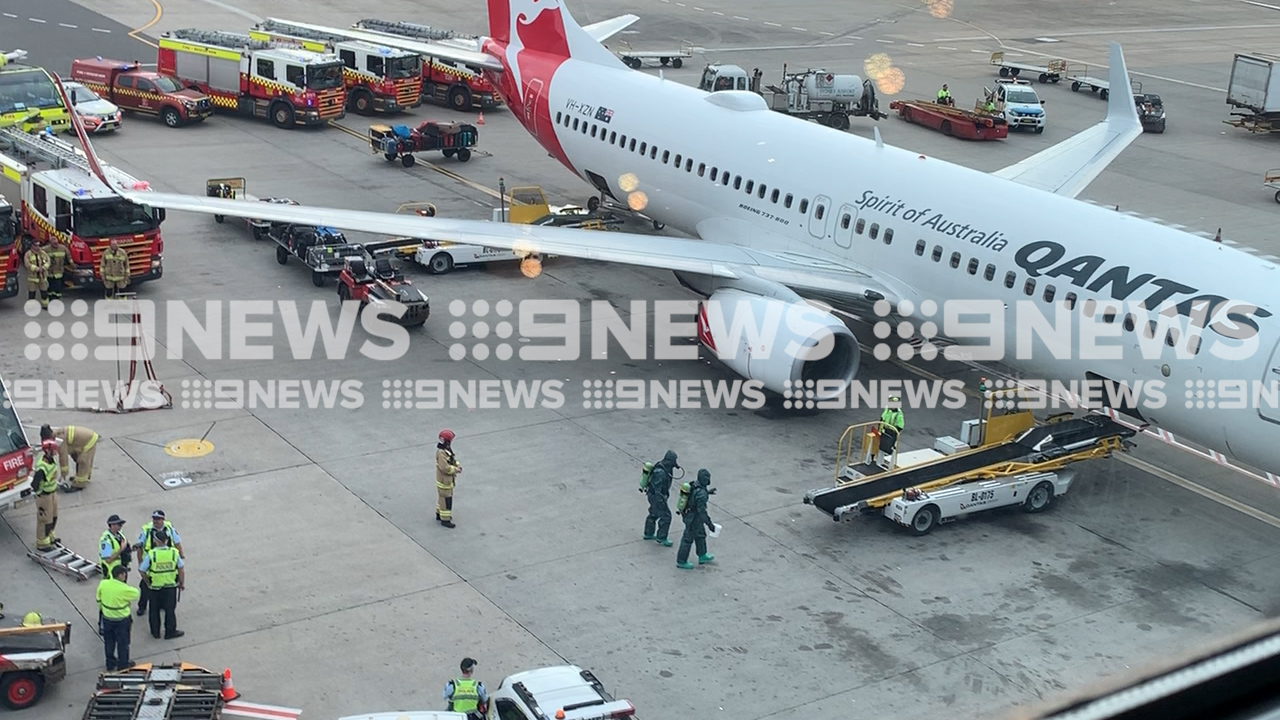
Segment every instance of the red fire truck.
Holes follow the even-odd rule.
[[[249,36],[256,40],[266,41],[282,47],[294,47],[315,52],[336,54],[343,64],[349,110],[365,115],[375,112],[398,112],[421,105],[422,71],[422,57],[414,53],[386,46],[352,39],[339,33],[323,32],[268,18],[250,31]]]
[[[501,99],[493,85],[483,75],[479,69],[444,59],[424,56],[422,75],[423,83],[423,98],[439,104],[446,104],[453,109],[463,111],[473,108],[491,109],[501,104]],[[457,33],[453,31],[414,23],[367,19],[363,19],[352,27],[389,36],[398,36],[422,42],[445,43],[478,50],[478,38]]]
[[[14,297],[18,293],[19,263],[20,250],[16,241],[18,223],[13,213],[13,208],[6,198],[0,195],[0,298]],[[5,176],[9,176],[9,172],[5,172]]]
[[[33,466],[33,452],[29,444],[4,380],[0,377],[0,510],[8,509],[30,494],[29,475]]]
[[[346,100],[343,65],[337,56],[290,48],[279,48],[244,34],[190,29],[166,32],[159,40],[157,72],[174,76],[208,94],[216,107],[255,117],[269,119],[280,128],[291,128],[297,125],[317,125],[344,117]]]
[[[136,283],[160,278],[163,273],[163,244],[159,227],[165,216],[163,208],[152,208],[127,201],[94,174],[82,153],[75,147],[47,133],[35,135],[11,127],[0,129],[0,146],[5,148],[0,160],[5,175],[19,184],[21,197],[20,230],[25,236],[42,241],[54,236],[69,247],[72,265],[66,276],[66,289],[101,286],[100,257],[113,239],[128,253],[131,282]],[[133,189],[147,189],[146,184],[105,163],[102,170],[113,183]],[[44,162],[46,169],[36,170],[32,165]]]

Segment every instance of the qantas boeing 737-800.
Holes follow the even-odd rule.
[[[369,33],[370,39],[483,67],[517,118],[551,155],[602,193],[624,202],[643,195],[646,214],[698,239],[418,217],[375,212],[274,205],[119,188],[133,202],[169,209],[338,227],[411,238],[426,237],[672,270],[686,288],[704,297],[698,335],[732,370],[779,393],[805,379],[826,380],[819,395],[844,393],[859,367],[859,343],[833,311],[871,317],[878,300],[894,310],[897,319],[924,322],[927,312],[963,297],[982,300],[1003,325],[1004,362],[1033,377],[1166,386],[1167,401],[1154,407],[1116,407],[1140,420],[1267,470],[1280,468],[1280,321],[1275,317],[1277,265],[1207,239],[1074,199],[1142,131],[1131,96],[1120,91],[1109,96],[1106,119],[1094,126],[1015,165],[988,174],[770,111],[760,96],[744,91],[706,92],[630,69],[580,27],[556,0],[489,0],[489,33],[476,52]],[[807,308],[804,322],[787,323],[765,347],[724,330],[733,323],[707,320],[708,302],[720,309],[722,319],[740,311],[758,319],[781,309]],[[1027,339],[1031,310],[1070,321],[1065,344]],[[1113,87],[1128,87],[1128,75],[1119,45],[1112,45],[1109,76]],[[934,320],[961,346],[975,342],[938,310]],[[783,352],[782,347],[822,347],[817,354]],[[98,164],[86,137],[76,123],[91,163]],[[1199,407],[1182,390],[1197,386]],[[1242,409],[1223,409],[1229,394]]]

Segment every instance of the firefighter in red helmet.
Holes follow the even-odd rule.
[[[445,429],[440,431],[436,455],[436,483],[438,494],[438,502],[436,514],[437,519],[445,528],[452,528],[456,527],[452,520],[453,489],[456,483],[456,478],[462,469],[455,456],[451,445],[455,435],[451,430]]]
[[[42,453],[36,458],[32,475],[31,486],[36,495],[37,505],[36,530],[36,549],[41,551],[51,549],[59,540],[54,533],[58,517],[57,493],[59,488],[60,467],[57,461],[58,445],[56,440],[48,439],[41,442]]]

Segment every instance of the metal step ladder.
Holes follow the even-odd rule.
[[[82,720],[219,720],[226,704],[221,694],[222,676],[207,669],[186,663],[157,665],[143,664],[127,670],[100,674],[96,691],[85,712]]]
[[[55,543],[51,548],[43,550],[37,549],[29,550],[27,554],[34,561],[42,565],[71,576],[81,581],[85,581],[96,575],[100,574],[100,566],[97,560],[90,560],[72,551],[59,543]]]

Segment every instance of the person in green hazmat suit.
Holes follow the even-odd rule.
[[[671,483],[674,477],[674,471],[679,468],[677,454],[672,450],[668,450],[661,461],[655,464],[646,463],[648,475],[642,478],[641,490],[646,493],[649,504],[649,512],[645,523],[644,540],[653,540],[669,548],[673,543],[667,538],[672,517],[669,505]]]
[[[677,557],[677,567],[683,569],[691,569],[695,566],[688,561],[691,548],[696,543],[699,564],[710,563],[715,557],[708,553],[706,545],[707,531],[715,528],[708,514],[711,476],[707,469],[699,469],[697,478],[690,486],[687,500],[680,509],[684,523],[684,529]]]

